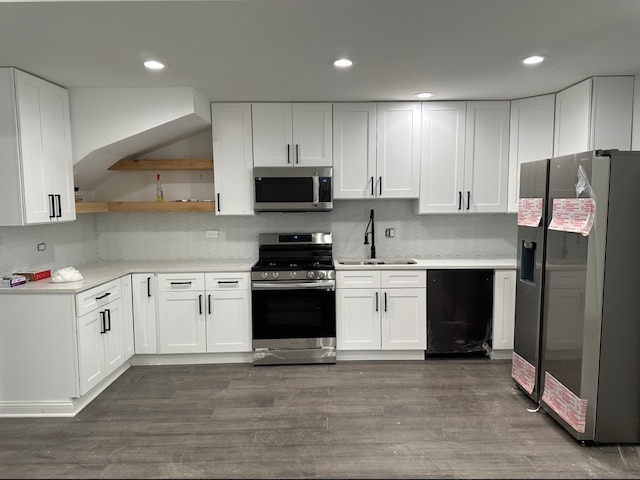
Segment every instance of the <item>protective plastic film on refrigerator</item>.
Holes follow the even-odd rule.
[[[640,152],[608,151],[587,152],[550,159],[549,168],[546,244],[544,270],[542,338],[540,360],[541,406],[577,440],[592,443],[640,443],[640,194]]]

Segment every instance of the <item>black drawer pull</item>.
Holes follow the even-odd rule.
[[[191,285],[192,283],[192,281],[173,281],[169,283],[172,285]]]
[[[111,295],[111,292],[106,292],[106,293],[100,296],[95,297],[95,300],[100,300],[105,298]]]
[[[240,282],[237,280],[233,280],[235,281],[219,281],[216,283],[221,284],[237,284]]]

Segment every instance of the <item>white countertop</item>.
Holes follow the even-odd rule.
[[[80,271],[84,278],[79,281],[63,283],[55,283],[46,279],[10,288],[0,288],[0,294],[40,293],[45,294],[75,294],[131,273],[168,273],[191,272],[250,272],[255,260],[251,259],[242,260],[144,260],[104,261],[72,266]],[[482,268],[491,269],[516,269],[516,259],[435,258],[431,259],[411,258],[417,263],[405,265],[392,264],[378,265],[346,265],[338,263],[343,260],[353,261],[369,259],[338,259],[334,262],[336,270],[379,269],[478,269]],[[376,260],[385,260],[384,257]]]
[[[0,288],[0,294],[12,293],[48,293],[57,294],[64,293],[75,294],[115,279],[130,273],[167,273],[190,272],[249,272],[255,260],[138,260],[116,261],[103,261],[79,265],[72,265],[84,276],[83,280],[64,283],[55,283],[47,279],[27,283],[16,287],[6,288]]]

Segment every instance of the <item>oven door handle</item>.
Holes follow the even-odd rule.
[[[308,282],[252,282],[252,290],[324,290],[335,291],[335,281]]]

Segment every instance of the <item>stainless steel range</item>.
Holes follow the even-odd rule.
[[[259,235],[259,260],[252,268],[252,321],[254,365],[325,363],[336,363],[336,353],[335,273],[332,252],[332,237],[330,233],[270,233]]]

